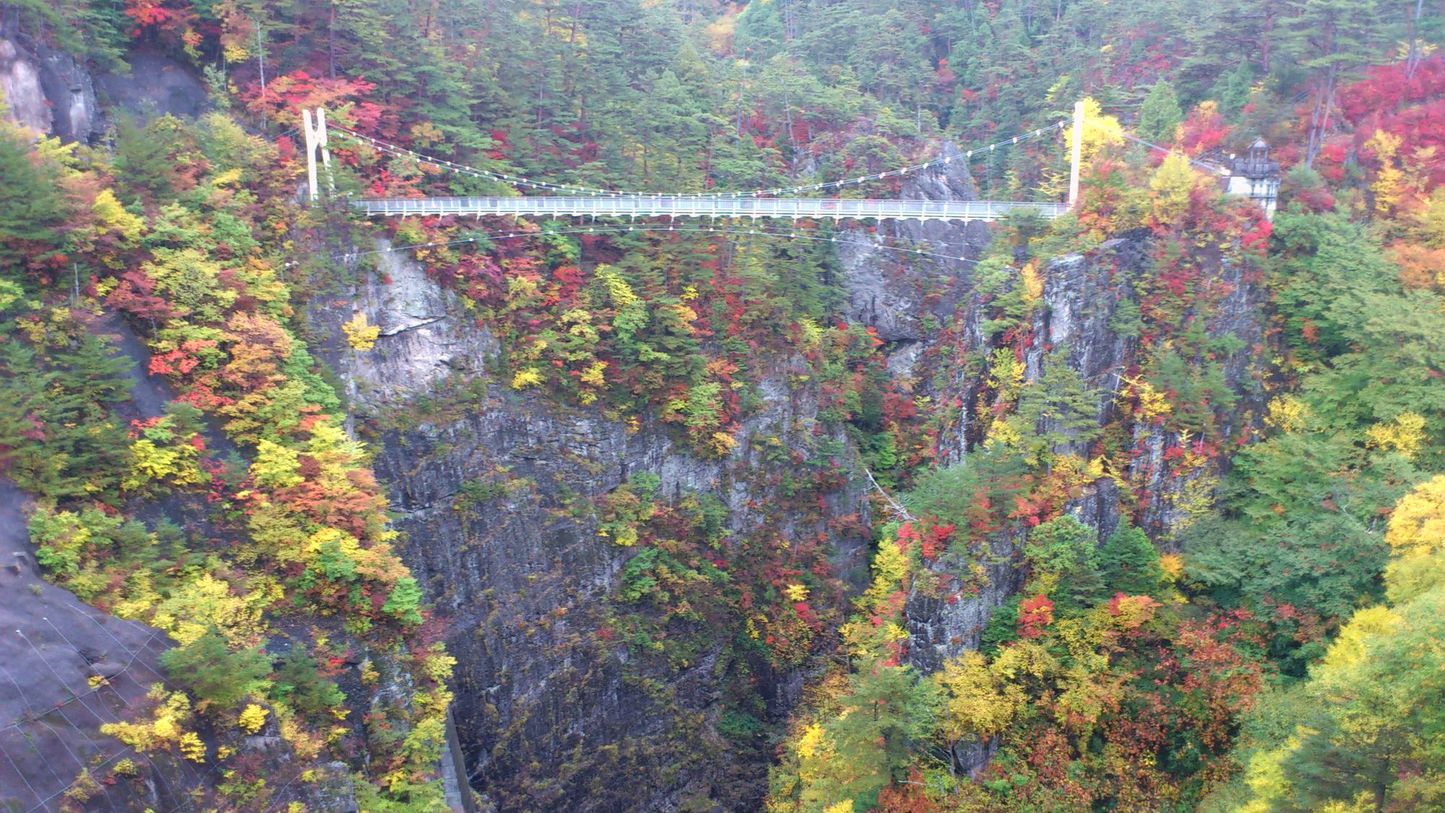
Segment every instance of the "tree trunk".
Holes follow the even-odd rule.
[[[1409,52],[1406,63],[1406,79],[1412,78],[1418,68],[1423,56],[1418,37],[1418,28],[1423,8],[1423,0],[1417,0],[1415,10],[1409,26]]]
[[[1322,143],[1328,128],[1333,105],[1337,66],[1332,63],[1319,89],[1312,114],[1305,161],[1306,166],[1311,167],[1322,148]]]

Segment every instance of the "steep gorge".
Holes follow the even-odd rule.
[[[445,626],[448,649],[457,659],[455,713],[470,781],[496,809],[611,810],[755,809],[761,802],[777,736],[813,678],[843,659],[833,630],[867,580],[870,532],[888,506],[875,499],[846,426],[820,419],[819,393],[801,356],[761,358],[736,448],[721,460],[699,456],[656,420],[629,423],[506,384],[496,336],[418,263],[379,240],[377,267],[350,262],[337,276],[361,281],[308,297],[306,322],[319,354],[337,374],[349,403],[351,431],[375,449],[374,469],[388,492],[404,557]],[[1170,551],[1224,462],[1214,447],[1246,437],[1262,404],[1259,351],[1264,342],[1264,299],[1246,265],[1200,249],[1201,287],[1223,292],[1200,317],[1232,400],[1224,407],[1206,406],[1208,437],[1121,414],[1119,405],[1142,361],[1137,312],[1155,273],[1153,236],[1140,232],[1043,263],[1021,350],[984,327],[998,290],[981,290],[973,267],[990,243],[986,229],[933,225],[841,230],[836,260],[846,320],[873,328],[890,373],[927,404],[942,429],[933,440],[937,461],[964,465],[986,442],[1001,390],[991,361],[1000,350],[1015,355],[1020,385],[1038,385],[1050,371],[1068,370],[1094,399],[1083,422],[1045,413],[1034,428],[1055,455],[1090,458],[1102,432],[1132,451],[1127,468],[1079,480],[1062,507],[1103,541],[1131,516],[1163,550]],[[811,611],[826,617],[795,662],[779,663],[745,642],[753,619],[719,602],[678,614],[636,591],[640,571],[628,567],[653,549],[617,539],[619,498],[645,505],[628,523],[655,542],[693,534],[725,572],[744,565],[762,545],[787,548],[833,588],[816,592]],[[992,531],[980,550],[932,558],[906,595],[906,660],[926,676],[962,652],[979,648],[987,621],[1023,586],[1025,519]],[[911,183],[904,196],[967,198],[976,194],[965,173],[955,170]],[[913,260],[886,248],[903,245],[965,247],[968,260]],[[342,325],[359,313],[380,331],[374,348],[348,349]],[[966,772],[985,764],[989,743],[961,743],[954,757]]]
[[[357,431],[378,446],[376,466],[407,539],[404,555],[447,625],[448,649],[458,658],[456,714],[471,780],[498,809],[669,810],[712,804],[747,810],[760,803],[761,777],[770,755],[746,734],[726,734],[724,718],[755,700],[751,712],[774,727],[786,721],[809,675],[834,655],[832,642],[818,646],[808,664],[777,670],[758,657],[739,659],[726,639],[742,633],[734,616],[686,664],[650,657],[643,646],[608,639],[627,563],[641,552],[600,535],[600,502],[640,474],[657,475],[657,500],[674,504],[699,495],[718,496],[733,540],[767,533],[792,546],[812,537],[825,539],[826,561],[846,586],[830,610],[841,614],[864,581],[869,513],[889,510],[872,496],[844,427],[819,423],[816,392],[795,383],[804,369],[799,359],[770,359],[758,387],[762,401],[743,423],[738,448],[723,461],[700,459],[652,421],[631,428],[590,410],[511,390],[499,376],[497,340],[418,264],[389,251],[383,241],[378,265],[351,291],[311,301],[311,319],[349,393]],[[1047,367],[1067,367],[1094,395],[1089,435],[1114,425],[1136,450],[1128,469],[1080,485],[1063,508],[1105,541],[1130,514],[1168,551],[1223,464],[1217,457],[1165,454],[1191,442],[1189,435],[1119,415],[1120,391],[1140,363],[1138,332],[1115,316],[1137,310],[1143,281],[1152,273],[1150,237],[1141,233],[1047,263],[1031,327],[1034,343],[1021,359],[1023,382],[1036,382]],[[968,261],[901,261],[865,230],[841,232],[838,263],[850,319],[875,329],[891,372],[937,403],[959,405],[937,442],[940,458],[966,464],[989,388],[984,360],[996,351],[979,329],[987,308]],[[939,557],[907,596],[908,660],[925,675],[978,643],[991,614],[1022,587],[1024,522],[994,533],[982,555]],[[1260,407],[1256,351],[1263,339],[1262,294],[1247,281],[1245,263],[1208,258],[1206,277],[1231,292],[1208,316],[1207,337],[1231,348],[1222,361],[1235,402],[1220,415],[1219,434],[1238,435]],[[791,450],[833,442],[844,479],[817,491],[819,509],[801,511],[797,497],[779,493],[777,475],[795,464],[770,452],[780,443]],[[903,227],[888,235],[918,245],[967,246],[978,257],[988,238],[978,227]],[[373,350],[347,351],[340,326],[359,312],[381,332]],[[913,185],[906,194],[971,196],[971,183],[958,171]],[[1089,455],[1091,442],[1069,440],[1081,430],[1045,422],[1037,430],[1056,437],[1054,453]],[[989,750],[978,744],[959,747],[959,762],[970,771],[982,766]]]

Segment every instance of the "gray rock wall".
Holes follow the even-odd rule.
[[[157,51],[140,48],[126,55],[129,72],[122,74],[109,73],[96,76],[96,85],[103,103],[107,108],[120,110],[142,121],[164,115],[193,118],[205,112],[210,106],[205,85],[192,67]]]
[[[703,800],[747,810],[747,793],[727,789],[717,767],[689,760],[662,770],[656,745],[677,733],[714,738],[724,664],[714,648],[675,673],[648,672],[623,648],[595,635],[625,563],[636,553],[599,538],[591,504],[641,471],[660,476],[664,500],[704,491],[726,504],[736,534],[772,523],[787,537],[815,533],[755,476],[773,465],[751,438],[772,435],[801,446],[817,441],[815,395],[785,383],[801,369],[795,359],[773,359],[760,386],[764,406],[748,419],[735,452],[723,461],[701,460],[678,446],[663,428],[645,423],[635,432],[593,410],[563,407],[535,395],[514,392],[488,370],[501,349],[493,336],[470,320],[459,301],[398,255],[383,254],[383,272],[311,310],[320,333],[336,337],[341,323],[359,312],[382,330],[375,350],[356,354],[333,341],[327,355],[346,383],[361,428],[384,426],[374,416],[429,405],[410,425],[379,429],[376,470],[391,494],[409,563],[449,626],[448,645],[459,660],[457,716],[471,780],[501,809],[671,810]],[[838,249],[849,318],[873,327],[886,344],[890,371],[925,394],[959,399],[960,417],[938,442],[941,463],[967,462],[989,346],[980,325],[985,306],[974,287],[972,264],[988,238],[977,226],[902,224],[877,233],[856,227],[839,232]],[[1137,283],[1151,272],[1146,237],[1110,241],[1087,255],[1060,258],[1043,270],[1043,291],[1024,358],[1026,379],[1037,380],[1049,365],[1066,365],[1098,393],[1097,423],[1114,421],[1120,381],[1139,363],[1139,340],[1114,324],[1121,305],[1137,303]],[[983,579],[951,579],[976,563],[942,558],[931,566],[938,578],[928,591],[915,589],[905,605],[909,661],[925,673],[976,646],[992,612],[1022,587],[1020,527],[989,540]],[[1155,540],[1166,540],[1184,518],[1172,496],[1197,476],[1173,477],[1163,451],[1179,439],[1152,425],[1134,428],[1141,453],[1127,475],[1135,491],[1155,489],[1165,497],[1135,512]],[[1132,494],[1101,478],[1064,507],[1105,540],[1136,507]],[[1261,340],[1257,295],[1235,267],[1214,270],[1237,284],[1208,327],[1211,335],[1235,335],[1251,348]],[[933,199],[974,195],[958,165],[910,184],[904,194]],[[763,676],[768,712],[783,716],[797,699],[805,675],[795,672]],[[826,496],[829,516],[844,516],[867,505],[860,481]],[[832,555],[840,571],[866,572],[863,541],[841,536]],[[1230,384],[1243,392],[1250,384],[1249,350],[1224,360]],[[960,748],[957,762],[969,771],[984,765],[993,748],[980,742]],[[885,248],[909,243],[963,260],[904,257]],[[600,776],[631,776],[626,801]],[[953,355],[930,353],[946,338]]]
[[[104,135],[116,110],[144,121],[164,114],[194,118],[208,109],[207,89],[192,67],[163,54],[142,48],[128,55],[129,73],[94,73],[68,53],[16,36],[0,36],[0,97],[11,120],[39,134],[53,136],[67,142],[94,143]]]
[[[66,141],[90,142],[105,128],[90,73],[66,53],[42,46],[28,46],[14,38],[0,38],[0,93],[13,121],[39,133],[58,137]]]
[[[763,438],[780,437],[791,448],[808,448],[822,436],[843,444],[839,431],[817,428],[817,394],[788,386],[789,377],[805,371],[801,359],[774,359],[759,386],[762,407],[744,420],[737,448],[724,460],[703,460],[678,443],[665,428],[645,421],[636,432],[594,410],[561,406],[541,396],[516,392],[488,371],[500,346],[452,296],[399,254],[383,253],[381,273],[368,275],[350,292],[311,304],[311,318],[318,333],[332,337],[323,352],[346,383],[360,431],[377,430],[375,470],[391,496],[396,528],[405,534],[404,556],[447,625],[448,650],[458,658],[455,713],[470,779],[501,810],[673,810],[689,799],[711,799],[729,809],[750,809],[759,802],[765,765],[728,765],[725,757],[705,760],[695,741],[687,744],[692,762],[657,764],[675,757],[667,744],[684,733],[714,739],[724,676],[723,648],[733,631],[717,630],[718,642],[683,669],[661,672],[598,634],[625,563],[639,552],[599,537],[593,502],[641,472],[659,476],[663,501],[695,493],[713,494],[727,507],[731,531],[739,536],[766,526],[785,539],[813,538],[828,528],[801,517],[760,483],[759,473],[778,469]],[[768,673],[758,677],[769,713],[783,716],[802,692],[802,672]],[[839,572],[867,573],[866,538],[837,533],[831,555]],[[382,331],[373,350],[354,353],[337,339],[341,324],[358,312]],[[867,511],[863,482],[854,482],[824,497],[828,517]],[[422,401],[444,401],[452,388],[465,389],[456,406],[398,426],[395,419]]]

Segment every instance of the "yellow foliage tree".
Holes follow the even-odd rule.
[[[1381,129],[1375,131],[1364,147],[1373,152],[1380,165],[1374,181],[1371,185],[1376,213],[1384,215],[1392,214],[1404,203],[1414,190],[1404,171],[1398,166],[1397,155],[1401,142],[1400,137]]]
[[[1405,219],[1408,225],[1408,233],[1413,243],[1419,243],[1428,248],[1445,249],[1445,187],[1437,187],[1431,191],[1430,196],[1419,206],[1410,212]]]
[[[125,243],[133,243],[139,239],[145,227],[143,219],[131,213],[123,207],[109,188],[104,188],[97,194],[92,204],[92,212],[100,230],[118,235]]]
[[[1386,570],[1387,592],[1392,601],[1399,602],[1408,600],[1445,581],[1445,475],[1439,475],[1415,487],[1398,501],[1387,526],[1386,539],[1394,555]]]
[[[1366,432],[1369,445],[1378,448],[1395,450],[1408,459],[1413,459],[1425,440],[1425,420],[1420,414],[1406,411],[1400,414],[1392,421],[1371,426]]]
[[[380,327],[369,324],[365,314],[358,311],[350,320],[342,325],[342,329],[350,346],[355,350],[364,352],[372,349],[380,335]]]
[[[132,459],[131,470],[123,480],[122,487],[128,491],[142,488],[153,482],[166,483],[178,486],[189,486],[207,482],[209,478],[199,467],[199,449],[190,442],[191,438],[176,437],[173,431],[174,421],[170,416],[161,419],[155,426],[146,428],[131,446]]]
[[[205,744],[195,732],[183,732],[178,741],[178,747],[184,757],[193,762],[204,764],[207,750]]]
[[[1150,179],[1151,200],[1154,218],[1161,223],[1172,223],[1181,220],[1189,210],[1191,195],[1198,182],[1198,177],[1192,168],[1187,157],[1180,153],[1171,152],[1163,161]]]
[[[1445,672],[1445,658],[1438,644],[1445,630],[1445,506],[1445,474],[1419,485],[1398,502],[1385,535],[1394,555],[1384,576],[1390,605],[1362,608],[1344,625],[1322,659],[1311,668],[1309,680],[1274,696],[1281,718],[1270,723],[1288,736],[1266,744],[1249,759],[1244,783],[1252,797],[1237,809],[1257,813],[1285,808],[1330,811],[1433,809],[1443,790],[1438,778],[1439,750],[1438,714],[1439,676]],[[1320,786],[1317,778],[1326,775],[1343,779]],[[1354,785],[1368,787],[1363,797]]]
[[[275,597],[267,590],[254,590],[240,596],[234,593],[230,584],[208,573],[201,573],[170,592],[156,607],[149,623],[167,632],[181,645],[190,644],[204,635],[213,626],[232,644],[243,645],[254,642],[263,632],[262,614]]]
[[[1038,301],[1043,296],[1044,290],[1043,280],[1038,271],[1035,263],[1031,261],[1021,269],[1020,278],[1025,303],[1030,305]]]
[[[938,721],[939,731],[950,742],[982,739],[1003,733],[1026,698],[1018,686],[1003,680],[991,671],[984,655],[970,651],[946,663],[932,678],[945,695],[944,713]]]
[[[1172,414],[1172,407],[1167,397],[1145,379],[1127,380],[1127,386],[1121,391],[1121,395],[1126,398],[1135,398],[1139,401],[1138,416],[1140,420],[1149,421]]]
[[[285,488],[302,483],[304,478],[299,474],[299,454],[296,450],[288,448],[272,441],[263,439],[259,441],[255,458],[250,468],[250,473],[255,483],[262,488]]]
[[[1100,104],[1092,98],[1085,98],[1083,102],[1084,106],[1084,123],[1081,148],[1083,164],[1092,163],[1106,148],[1123,144],[1123,128],[1117,118],[1103,114]],[[1064,139],[1066,144],[1071,145],[1073,141],[1073,124],[1065,129]]]
[[[1293,432],[1302,429],[1307,423],[1310,416],[1310,410],[1308,404],[1294,396],[1285,395],[1274,399],[1268,404],[1265,421],[1270,426],[1284,432]]]
[[[511,387],[516,390],[522,390],[542,384],[543,379],[539,370],[533,366],[528,368],[520,369],[515,372],[511,381]]]
[[[719,458],[728,456],[736,446],[737,440],[730,434],[723,431],[716,431],[711,433],[706,447],[713,457]]]
[[[260,730],[265,723],[268,713],[267,709],[253,703],[247,705],[238,717],[238,724],[242,730],[249,734],[253,734]]]
[[[190,699],[183,692],[168,692],[162,684],[153,684],[146,697],[155,704],[150,720],[145,722],[123,722],[104,724],[100,727],[101,732],[114,737],[137,751],[150,752],[180,744],[184,730],[183,726],[192,718]]]

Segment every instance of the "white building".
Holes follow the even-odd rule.
[[[1227,187],[1228,194],[1247,196],[1261,205],[1271,219],[1276,209],[1281,176],[1279,163],[1269,159],[1269,147],[1261,137],[1251,145],[1246,155],[1242,157],[1232,156],[1232,165]]]

